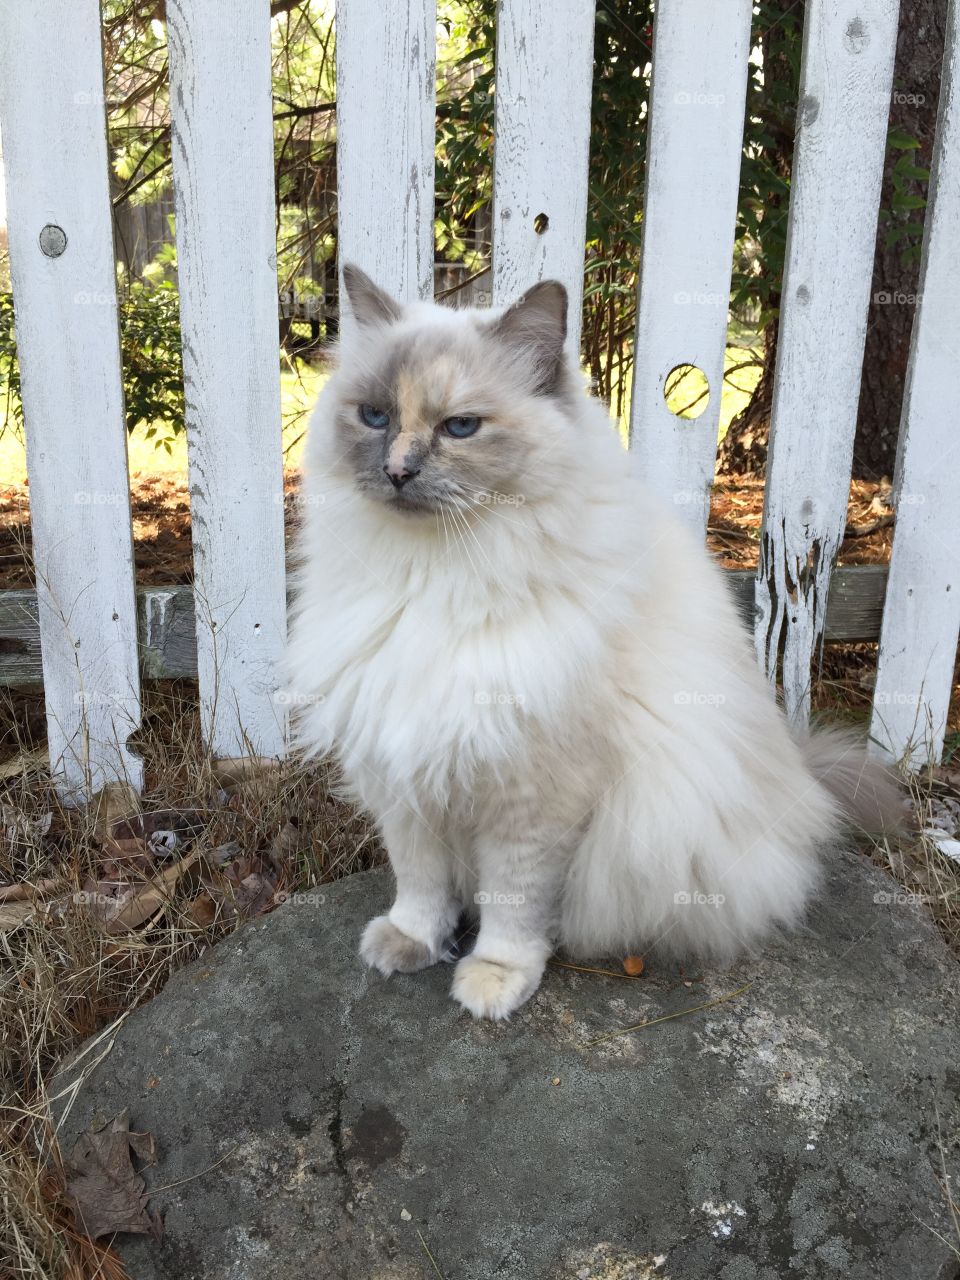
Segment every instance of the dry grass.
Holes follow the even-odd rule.
[[[15,741],[27,764],[0,781],[0,899],[0,1078],[6,1110],[0,1134],[0,1276],[70,1280],[124,1276],[117,1257],[79,1232],[65,1194],[62,1161],[50,1120],[49,1089],[58,1064],[85,1039],[156,994],[171,973],[236,928],[251,913],[269,909],[283,893],[307,888],[374,864],[381,854],[365,822],[333,797],[326,771],[290,764],[246,778],[217,774],[201,748],[194,686],[166,683],[145,691],[144,727],[135,742],[146,763],[146,783],[142,804],[146,829],[157,811],[189,812],[194,829],[170,858],[152,856],[143,840],[113,838],[131,831],[120,819],[125,792],[113,793],[81,810],[62,805],[41,765],[28,763],[42,730],[42,711],[31,698],[12,695],[0,713],[0,733],[8,752]],[[135,927],[119,929],[110,912],[90,908],[90,889],[124,885],[122,892],[141,903],[157,875],[178,862],[190,869],[171,880],[168,895]],[[251,871],[252,880],[241,883],[236,867]]]
[[[143,728],[134,743],[145,761],[144,828],[160,810],[191,815],[193,830],[170,858],[144,853],[144,841],[115,838],[129,830],[118,820],[126,795],[113,793],[83,810],[64,807],[53,790],[39,757],[44,735],[42,698],[9,692],[0,708],[0,755],[21,761],[0,780],[0,1074],[7,1109],[0,1137],[0,1277],[60,1280],[121,1280],[125,1273],[117,1256],[79,1231],[65,1190],[63,1160],[50,1119],[50,1089],[58,1064],[81,1043],[154,995],[174,971],[236,928],[250,912],[269,909],[278,894],[317,885],[380,861],[380,852],[365,822],[332,796],[326,771],[290,764],[246,777],[216,771],[201,747],[195,685],[184,681],[147,685]],[[869,852],[907,891],[923,895],[947,939],[960,954],[960,867],[925,837],[875,845]],[[168,896],[138,924],[126,929],[86,904],[90,887],[123,881],[136,897],[162,870],[197,855],[188,870],[171,881]],[[960,770],[946,768],[925,772],[911,783],[921,826],[943,826],[955,806],[960,827]],[[267,879],[262,893],[248,892],[230,869],[239,865]],[[847,711],[855,717],[861,710],[852,696]]]
[[[960,958],[960,862],[946,854],[939,846],[940,838],[926,833],[937,829],[960,841],[960,768],[939,767],[924,770],[908,779],[919,832],[897,842],[886,840],[872,844],[871,856],[899,885],[926,904],[950,948]]]

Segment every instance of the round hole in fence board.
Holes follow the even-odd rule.
[[[704,372],[697,366],[687,363],[674,366],[666,376],[663,393],[665,402],[668,408],[675,416],[687,420],[695,420],[703,414],[709,404],[710,392],[709,382]]]
[[[547,213],[541,212],[536,215],[534,222],[534,229],[537,235],[543,235],[549,227],[549,219]]]

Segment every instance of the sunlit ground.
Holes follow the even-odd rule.
[[[284,371],[281,376],[281,408],[285,465],[295,467],[298,463],[311,408],[326,378],[324,373],[299,363],[296,372]],[[128,458],[131,481],[135,486],[138,479],[149,476],[162,476],[172,479],[185,478],[187,473],[186,438],[182,433],[172,439],[170,451],[156,443],[157,438],[147,439],[145,425],[136,429],[128,439]],[[11,486],[24,484],[27,475],[24,443],[13,430],[4,429],[0,441],[0,485]]]

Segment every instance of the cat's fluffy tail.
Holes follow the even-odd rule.
[[[843,816],[852,826],[868,832],[896,833],[904,827],[906,819],[905,798],[894,770],[882,761],[868,754],[864,741],[853,733],[838,728],[815,728],[801,737],[800,744],[808,768],[839,805]]]

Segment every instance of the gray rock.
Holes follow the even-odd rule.
[[[153,1206],[165,1214],[165,1241],[125,1237],[117,1243],[134,1280],[401,1280],[515,1278],[790,1280],[956,1280],[958,1241],[939,1182],[942,1150],[949,1173],[957,1172],[960,1064],[957,968],[923,910],[901,901],[893,883],[853,855],[841,855],[806,930],[725,972],[695,973],[689,987],[665,964],[635,981],[552,967],[537,996],[506,1025],[476,1024],[449,1000],[450,967],[386,981],[363,970],[355,952],[362,924],[389,901],[388,877],[372,872],[324,888],[321,901],[292,902],[221,944],[173,978],[160,996],[122,1025],[112,1049],[84,1082],[63,1129],[66,1148],[82,1127],[130,1107],[133,1128],[155,1133],[161,1161],[145,1173]],[[685,1011],[749,983],[749,989],[730,1001],[595,1044],[610,1029]]]

